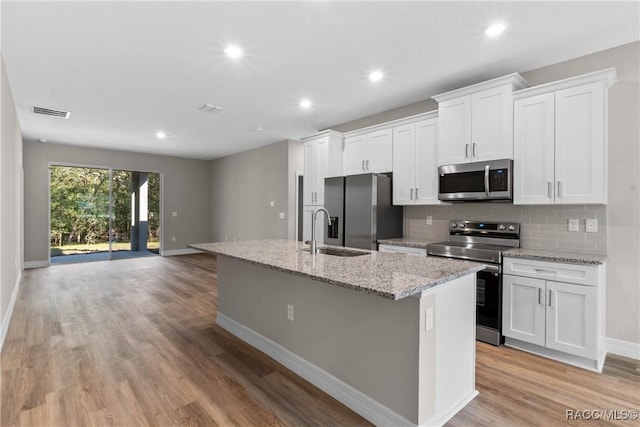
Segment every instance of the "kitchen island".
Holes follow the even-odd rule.
[[[282,240],[261,240],[257,241],[193,244],[189,247],[218,254],[218,325],[264,352],[377,425],[442,425],[475,396],[475,273],[483,268],[481,264],[451,259],[410,257],[406,255],[344,249],[347,253],[311,255],[301,242]]]

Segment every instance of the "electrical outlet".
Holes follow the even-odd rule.
[[[598,230],[598,220],[596,219],[586,219],[586,226],[585,228],[586,232],[597,232]]]
[[[577,219],[569,219],[568,222],[568,231],[573,232],[577,232],[579,229],[579,220]]]
[[[287,306],[287,319],[293,322],[294,320],[294,309],[293,305],[289,304]]]
[[[177,211],[173,211],[171,214],[172,217],[176,217],[178,216],[178,212]]]
[[[429,214],[426,218],[426,224],[428,225],[432,225],[432,216],[430,215]]]
[[[283,212],[279,212],[279,219],[285,219],[285,213]]]
[[[175,242],[176,241],[176,237],[174,236],[171,237],[172,242]]]

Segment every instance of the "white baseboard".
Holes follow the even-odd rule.
[[[415,426],[415,424],[368,396],[327,372],[260,334],[221,313],[218,313],[216,322],[220,326],[237,337],[263,352],[317,387],[333,397],[354,411],[374,424],[380,426]]]
[[[50,266],[51,264],[49,260],[44,260],[42,261],[34,261],[24,262],[24,268],[26,269],[41,268]]]
[[[607,352],[613,354],[622,356],[638,360],[640,360],[640,344],[622,340],[614,338],[606,337],[606,344]]]
[[[12,294],[4,317],[2,320],[2,324],[0,330],[0,352],[1,352],[7,335],[9,326],[12,316],[13,312],[16,302],[21,280],[22,275],[22,271],[18,271],[18,273]]]
[[[163,256],[169,256],[184,255],[202,253],[202,251],[191,248],[186,248],[182,249],[168,250],[163,250],[161,254]]]

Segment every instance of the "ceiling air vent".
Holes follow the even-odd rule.
[[[70,112],[42,107],[34,106],[33,109],[33,113],[57,117],[65,119],[68,119],[70,115]]]
[[[213,104],[203,104],[200,108],[199,106],[199,111],[206,112],[204,113],[218,114],[224,111],[224,107],[212,105]]]

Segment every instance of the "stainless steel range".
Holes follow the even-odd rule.
[[[427,244],[427,256],[437,256],[482,262],[488,266],[477,274],[476,303],[476,339],[485,342],[495,345],[503,344],[504,340],[501,332],[502,312],[502,256],[504,251],[520,246],[520,224],[507,222],[491,222],[460,220],[451,220],[449,226],[450,241]]]

